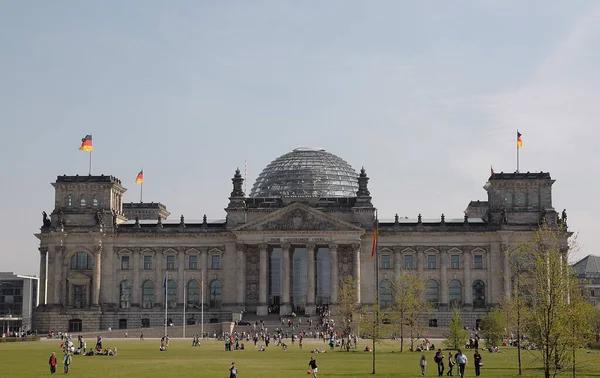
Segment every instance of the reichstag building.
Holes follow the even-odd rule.
[[[550,225],[556,224],[558,216],[552,204],[551,188],[554,182],[548,173],[496,173],[482,180],[488,198],[465,203],[464,218],[450,219],[439,213],[434,219],[417,216],[413,219],[399,218],[379,223],[379,266],[375,267],[371,255],[376,207],[368,189],[369,178],[364,168],[358,172],[341,158],[323,149],[298,148],[275,159],[261,173],[248,194],[244,192],[243,178],[238,169],[233,176],[231,193],[222,220],[187,221],[183,215],[172,220],[165,204],[124,202],[126,189],[119,179],[109,175],[59,176],[53,184],[56,202],[50,214],[43,213],[43,224],[36,236],[40,242],[40,304],[34,316],[34,328],[40,331],[51,329],[76,332],[111,328],[121,329],[164,325],[165,300],[176,324],[198,322],[202,308],[206,319],[231,320],[243,313],[314,314],[321,305],[335,310],[341,280],[350,275],[358,282],[355,288],[358,301],[367,306],[374,304],[377,284],[383,308],[393,303],[392,282],[404,274],[417,273],[427,285],[422,299],[433,303],[435,310],[428,314],[430,326],[447,326],[452,308],[458,308],[466,325],[472,326],[510,291],[510,265],[507,251],[517,242],[517,236],[533,232],[544,218]],[[375,268],[379,270],[379,282],[375,282]]]

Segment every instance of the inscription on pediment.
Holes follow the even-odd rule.
[[[291,230],[298,231],[317,231],[321,230],[334,231],[347,230],[347,228],[323,219],[319,218],[300,209],[296,209],[283,215],[281,218],[271,221],[259,226],[262,231],[287,231]]]

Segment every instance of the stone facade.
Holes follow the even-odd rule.
[[[512,246],[535,230],[543,220],[552,225],[558,218],[550,200],[553,181],[548,173],[494,173],[484,186],[488,196],[487,201],[472,201],[461,219],[421,219],[396,219],[378,222],[379,268],[371,260],[375,212],[367,186],[368,178],[364,169],[357,175],[358,189],[355,197],[306,197],[296,196],[273,198],[247,197],[242,189],[243,181],[239,170],[235,173],[225,221],[186,222],[183,216],[178,220],[128,218],[121,201],[125,190],[118,179],[111,176],[59,176],[54,184],[56,192],[55,208],[36,236],[40,241],[40,288],[42,301],[36,313],[35,328],[71,331],[163,325],[166,301],[170,320],[181,326],[185,317],[190,324],[198,321],[204,303],[205,321],[230,321],[243,312],[288,314],[293,311],[315,314],[318,306],[327,305],[334,309],[341,280],[352,275],[359,283],[356,288],[359,302],[367,307],[374,303],[378,283],[382,294],[392,281],[409,272],[415,272],[428,284],[424,298],[435,303],[438,310],[428,315],[431,324],[447,325],[452,307],[457,305],[467,325],[472,326],[510,291],[510,269],[508,253]],[[169,214],[161,204],[152,210]],[[379,270],[379,283],[375,282],[375,269]],[[128,205],[130,211],[144,207]]]

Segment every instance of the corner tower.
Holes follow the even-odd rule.
[[[552,186],[555,182],[547,172],[531,173],[501,173],[493,173],[484,187],[488,194],[489,215],[491,221],[503,224],[526,225],[538,224],[545,220],[550,225],[556,225],[557,219],[557,213],[552,204]]]
[[[88,227],[104,225],[109,225],[126,221],[123,211],[123,195],[126,190],[121,184],[120,180],[112,176],[101,175],[97,176],[70,176],[65,175],[57,177],[56,182],[52,183],[55,189],[55,207],[52,213],[50,226],[57,230],[74,227]]]

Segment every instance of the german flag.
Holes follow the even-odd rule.
[[[521,139],[522,134],[517,130],[517,144],[518,148],[521,148],[523,144],[522,137]]]
[[[141,170],[138,174],[135,181],[136,184],[143,184],[144,180],[143,174],[143,170]]]
[[[79,150],[85,151],[92,152],[93,147],[92,146],[92,135],[86,135],[83,139],[82,137],[82,142],[80,147]]]
[[[374,224],[373,242],[372,249],[371,259],[373,260],[377,251],[378,243],[377,245],[378,231],[378,221],[377,216]]]

